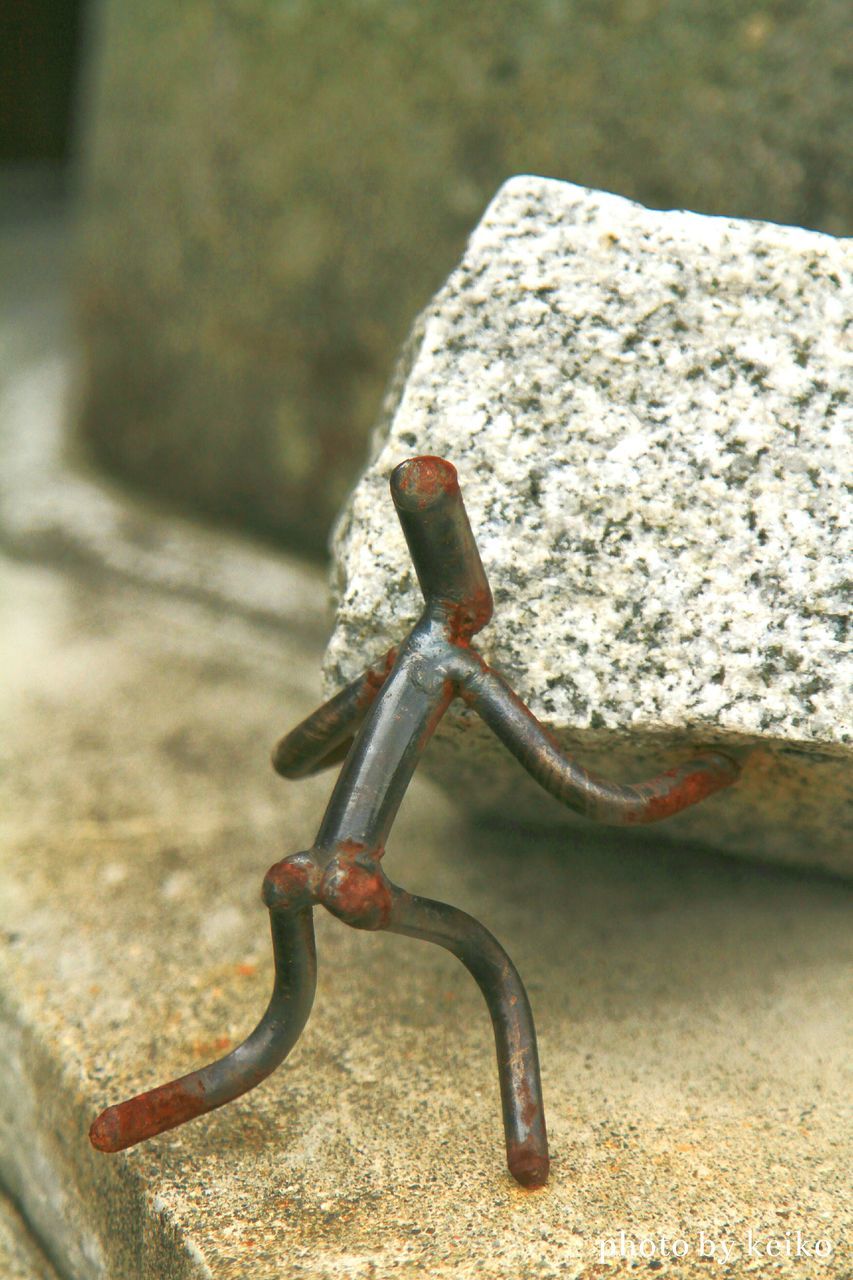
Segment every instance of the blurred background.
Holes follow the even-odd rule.
[[[483,0],[465,5],[429,0],[5,0],[0,31],[0,131],[4,296],[13,311],[71,256],[71,316],[81,375],[73,426],[78,439],[96,465],[162,501],[322,559],[334,515],[360,470],[388,378],[412,321],[449,272],[497,186],[512,173],[532,172],[618,192],[652,206],[769,219],[845,235],[851,231],[851,27],[847,0]]]

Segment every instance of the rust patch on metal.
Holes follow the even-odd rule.
[[[507,1162],[508,1168],[513,1177],[520,1185],[529,1190],[540,1189],[546,1185],[550,1169],[550,1157],[539,1152],[531,1141],[507,1144]]]
[[[96,1149],[110,1153],[115,1153],[191,1120],[209,1110],[203,1086],[197,1086],[192,1092],[186,1088],[182,1080],[178,1080],[106,1110],[96,1119],[89,1131],[90,1141]]]
[[[268,908],[279,910],[294,909],[316,901],[316,890],[319,878],[319,870],[310,851],[290,856],[275,864],[269,869],[264,880],[262,891],[262,899]]]
[[[464,601],[447,605],[446,612],[449,637],[453,643],[469,647],[471,638],[487,624],[493,614],[493,599],[490,589],[486,586]]]
[[[341,843],[335,856],[326,869],[319,891],[320,902],[333,914],[351,926],[366,930],[383,929],[387,924],[391,915],[392,900],[390,884],[378,865],[381,852],[368,851],[364,844],[349,840]]]
[[[421,455],[401,464],[395,471],[397,482],[397,495],[409,505],[416,504],[419,509],[423,509],[444,495],[459,492],[458,478],[456,468],[446,460],[432,455]]]
[[[627,823],[645,824],[663,820],[686,808],[701,802],[713,794],[731,785],[740,774],[740,767],[735,761],[721,753],[715,753],[704,758],[700,757],[689,763],[669,771],[648,782],[634,786],[638,804],[635,812],[625,818]]]

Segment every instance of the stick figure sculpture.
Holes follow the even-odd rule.
[[[493,936],[471,916],[451,906],[405,892],[386,877],[381,862],[392,823],[424,747],[455,697],[472,707],[543,788],[586,817],[612,824],[638,824],[660,820],[733,783],[739,767],[725,756],[710,751],[646,782],[624,786],[597,778],[570,760],[499,674],[491,669],[470,643],[492,616],[492,596],[464,507],[454,467],[443,459],[423,455],[400,464],[391,475],[391,492],[425,599],[424,612],[405,640],[282,739],[274,751],[273,765],[285,778],[299,778],[345,760],[314,845],[275,864],[265,878],[262,895],[270,914],[275,966],[274,990],[262,1021],[243,1043],[215,1063],[105,1110],[91,1127],[91,1142],[102,1151],[115,1152],[205,1114],[255,1087],[283,1061],[298,1039],[312,1008],[316,973],[313,908],[320,904],[348,925],[365,930],[387,930],[438,944],[458,956],[480,987],[493,1022],[509,1172],[524,1188],[542,1187],[548,1176],[549,1161],[534,1024],[526,990],[509,957]]]

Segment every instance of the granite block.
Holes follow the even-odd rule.
[[[326,662],[329,689],[346,681],[402,634],[419,611],[419,594],[386,486],[392,466],[413,453],[443,454],[456,464],[495,600],[495,616],[477,643],[540,717],[582,761],[601,771],[636,777],[710,743],[737,753],[745,768],[739,786],[659,828],[662,839],[697,838],[723,849],[849,872],[853,841],[849,836],[852,659],[847,639],[851,537],[845,478],[849,471],[853,242],[772,224],[649,210],[622,198],[536,177],[519,177],[503,186],[470,241],[465,256],[413,331],[376,434],[371,462],[342,516],[335,539],[337,619]],[[526,782],[517,765],[469,712],[458,712],[443,727],[426,767],[475,810],[547,822],[561,818],[563,809]]]

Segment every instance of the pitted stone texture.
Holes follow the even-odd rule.
[[[387,401],[371,464],[350,501],[336,534],[337,626],[326,658],[329,687],[350,678],[409,625],[420,607],[416,583],[387,492],[387,475],[397,462],[414,453],[438,453],[455,461],[496,602],[496,616],[481,638],[483,650],[547,724],[590,765],[619,774],[668,763],[697,741],[750,749],[737,790],[677,819],[660,831],[707,840],[718,847],[840,869],[850,863],[840,827],[849,790],[850,662],[844,647],[850,544],[843,485],[851,422],[851,242],[778,225],[651,211],[619,197],[533,177],[520,177],[504,185],[473,236],[461,264],[420,320]],[[550,820],[564,811],[524,782],[516,765],[478,723],[459,713],[429,763],[444,782],[477,807]]]

